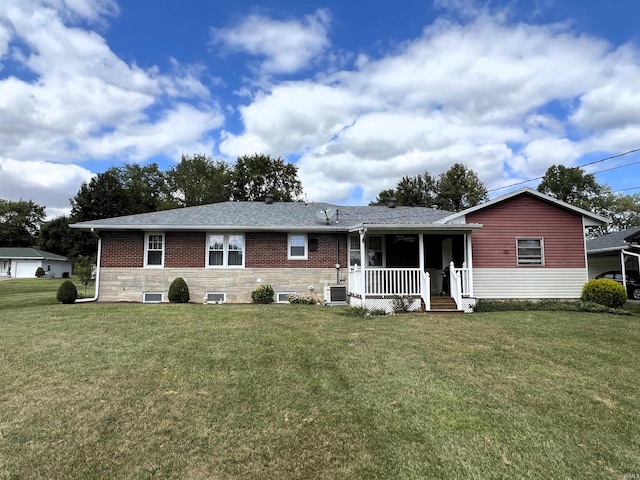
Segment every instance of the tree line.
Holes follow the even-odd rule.
[[[72,213],[46,222],[45,208],[31,201],[9,201],[0,199],[0,246],[37,246],[46,251],[75,258],[95,255],[97,238],[89,233],[72,229],[68,226],[73,223],[227,201],[263,201],[267,194],[273,194],[276,201],[301,201],[303,190],[296,166],[282,159],[260,154],[239,157],[234,165],[212,159],[203,154],[182,155],[182,161],[164,172],[154,163],[144,166],[129,164],[110,168],[82,184],[75,196],[70,199]],[[548,169],[538,187],[539,191],[576,206],[612,219],[612,224],[590,233],[596,235],[640,225],[640,194],[628,195],[614,194],[609,186],[597,182],[594,175],[585,173],[580,167],[553,166]],[[384,205],[393,197],[399,206],[427,206],[455,212],[477,205],[487,200],[487,189],[473,170],[457,162],[448,170],[437,177],[426,171],[414,176],[405,176],[391,189],[382,190],[370,205]]]

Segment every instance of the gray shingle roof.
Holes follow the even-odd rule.
[[[621,250],[629,245],[625,242],[624,238],[631,235],[640,232],[640,227],[635,227],[621,231],[613,232],[602,236],[587,240],[587,251],[591,252],[603,250]]]
[[[363,224],[418,225],[430,224],[449,215],[450,212],[424,207],[401,207],[391,208],[384,206],[340,206],[324,203],[276,202],[269,204],[262,202],[223,202],[212,204],[76,223],[72,227],[85,229],[94,228],[98,230],[105,229],[235,229],[247,230],[302,229],[345,231]],[[338,213],[328,225],[325,220],[318,217],[318,211],[332,209]]]
[[[68,261],[67,257],[43,251],[35,248],[23,247],[0,247],[0,258],[25,259],[36,259],[51,260]]]

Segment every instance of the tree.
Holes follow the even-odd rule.
[[[40,229],[38,239],[38,245],[42,250],[64,256],[69,256],[74,246],[74,231],[68,226],[71,222],[68,216],[62,216],[44,223]]]
[[[371,205],[386,205],[391,197],[396,198],[398,206],[431,206],[436,205],[440,208],[452,211],[458,211],[476,205],[487,199],[487,190],[474,171],[457,162],[437,180],[427,171],[413,177],[405,176],[397,184],[395,189],[382,190]]]
[[[613,194],[607,185],[604,193],[591,199],[590,211],[612,220],[606,227],[592,227],[589,231],[589,236],[596,236],[601,235],[615,231],[619,231],[640,225],[640,193],[628,195]]]
[[[71,216],[74,221],[86,221],[126,215],[151,212],[170,207],[169,194],[164,173],[160,171],[156,163],[142,167],[134,164],[126,164],[121,167],[112,167],[92,178],[90,182],[82,184],[80,189],[71,202],[72,207]]]
[[[542,180],[537,188],[539,192],[552,196],[557,199],[584,209],[590,209],[592,205],[592,200],[607,191],[607,187],[598,183],[593,174],[586,174],[580,167],[572,167],[568,168],[562,165],[551,165],[547,170]]]
[[[205,155],[195,153],[193,156],[183,155],[180,163],[170,169],[167,173],[167,183],[172,196],[176,204],[182,206],[193,206],[226,201],[230,199],[231,191],[230,187],[232,171],[228,165],[221,161],[214,161]]]
[[[85,287],[84,295],[86,298],[86,294],[89,283],[93,280],[93,267],[95,263],[94,257],[86,256],[81,256],[74,262],[74,272],[78,277],[79,282]]]
[[[462,164],[456,163],[447,171],[440,175],[437,185],[438,194],[436,203],[440,209],[457,212],[479,204],[487,199],[487,189],[479,179],[476,173]]]
[[[0,199],[0,246],[5,247],[29,247],[36,244],[38,231],[45,218],[45,208],[37,204],[30,200],[11,201]]]
[[[302,193],[302,185],[297,176],[298,170],[296,166],[286,162],[281,158],[273,158],[269,155],[255,154],[250,156],[242,156],[238,158],[233,170],[231,186],[231,196],[234,201],[264,201],[266,194],[272,194],[275,201],[296,201]]]

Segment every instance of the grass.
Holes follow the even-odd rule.
[[[299,305],[226,305],[56,304],[57,280],[8,280],[0,283],[0,479],[138,479],[142,478],[229,479],[391,479],[636,478],[640,473],[640,317],[570,312],[501,312],[455,316],[406,315],[360,318],[342,316],[339,309]]]

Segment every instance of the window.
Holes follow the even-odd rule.
[[[205,295],[206,299],[206,303],[215,304],[226,303],[226,293],[224,292],[207,292]]]
[[[288,259],[296,259],[305,260],[308,258],[307,237],[305,234],[289,234],[288,239]]]
[[[163,301],[163,293],[161,292],[143,292],[143,303],[162,303]]]
[[[368,256],[368,266],[383,266],[382,258],[383,260],[383,240],[381,236],[370,236],[367,238]]]
[[[361,259],[360,248],[360,239],[358,235],[350,235],[349,254],[349,266],[353,267],[356,264],[360,266],[362,265]]]
[[[207,256],[207,265],[211,267],[244,267],[244,235],[240,234],[210,234],[209,238]]]
[[[276,303],[289,303],[289,297],[295,295],[295,292],[277,292],[276,297]]]
[[[160,233],[161,234],[156,233],[152,234],[150,233],[145,235],[145,267],[163,267],[164,253],[164,234]]]
[[[383,236],[371,235],[366,238],[365,242],[368,254],[368,266],[383,266]],[[355,264],[362,265],[360,247],[360,239],[358,235],[350,235],[349,252],[349,265],[354,266]]]
[[[544,266],[544,257],[543,238],[517,238],[517,264],[520,266]]]

